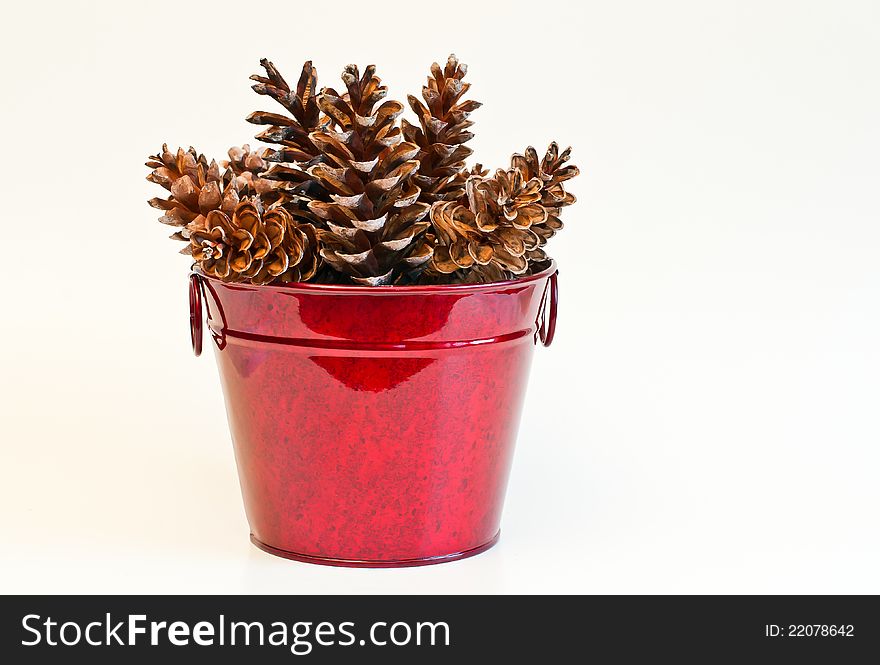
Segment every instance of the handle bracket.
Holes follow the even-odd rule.
[[[201,281],[199,275],[195,273],[191,273],[189,277],[190,330],[193,353],[197,357],[201,355],[203,343],[203,331],[202,292]]]
[[[538,318],[536,322],[537,327],[536,335],[544,347],[549,347],[552,343],[555,336],[558,306],[558,269],[549,277],[542,300]]]

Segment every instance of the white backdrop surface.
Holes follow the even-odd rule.
[[[0,472],[0,592],[503,593],[880,593],[880,409],[880,157],[880,6],[872,2],[474,2],[463,4],[340,1],[324,6],[313,3],[20,3],[6,9],[0,44],[3,72],[0,179],[4,236]],[[499,546],[483,555],[453,564],[406,570],[345,570],[295,563],[268,556],[249,545],[216,369],[210,353],[196,361],[188,350],[186,264],[144,200],[156,194],[142,161],[166,140],[218,156],[255,133],[243,116],[272,103],[251,93],[247,79],[266,55],[293,79],[304,59],[313,59],[326,86],[347,62],[376,63],[394,98],[420,90],[429,65],[452,51],[468,64],[473,97],[480,100],[473,146],[481,163],[497,167],[526,145],[571,144],[582,174],[571,187],[580,199],[550,249],[562,268],[559,331],[554,347],[536,353]]]

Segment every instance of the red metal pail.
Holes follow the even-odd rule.
[[[190,279],[192,342],[197,355],[201,351],[203,299],[207,308],[210,333],[214,341],[252,542],[270,553],[299,560],[334,565],[387,567],[437,563],[477,554],[497,542],[503,501],[534,344],[551,342],[555,327],[556,265],[541,273],[514,281],[482,285],[371,287],[294,284],[278,286],[230,285],[194,272]]]

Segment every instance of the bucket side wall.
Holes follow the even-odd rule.
[[[206,279],[206,299],[248,520],[255,538],[274,548],[307,556],[370,562],[392,562],[443,556],[476,548],[492,540],[498,529],[534,344],[535,322],[547,279],[480,293],[328,294],[237,288]]]
[[[384,356],[358,357],[327,356],[296,349],[232,344],[218,355],[247,515],[253,534],[261,541],[282,550],[319,557],[380,561],[434,557],[471,549],[489,541],[498,531],[532,348],[529,340],[472,349],[434,352],[411,357]]]

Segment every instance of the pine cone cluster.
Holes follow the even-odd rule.
[[[493,282],[530,272],[535,265],[546,263],[548,258],[543,248],[546,243],[562,226],[559,216],[560,209],[575,202],[575,197],[566,191],[562,183],[578,174],[577,166],[563,166],[568,161],[570,150],[559,153],[557,144],[552,142],[543,160],[539,160],[535,148],[529,147],[523,155],[516,154],[512,157],[510,170],[497,170],[493,176],[473,175],[466,180],[466,197],[433,205],[431,212],[431,220],[437,236],[433,259],[426,272],[435,277],[450,275],[453,282]]]
[[[560,210],[576,201],[562,184],[579,173],[577,167],[568,164],[570,149],[561,152],[553,142],[542,159],[532,147],[511,158],[510,167],[490,173],[480,165],[466,166],[472,150],[464,144],[472,138],[470,114],[482,104],[464,98],[471,85],[463,81],[468,68],[452,54],[443,68],[435,62],[420,99],[407,97],[418,124],[401,119],[405,105],[386,98],[387,91],[372,64],[361,71],[353,64],[343,69],[343,89],[318,88],[317,71],[310,60],[304,64],[296,87],[292,89],[271,61],[260,60],[266,75],[253,75],[253,90],[276,101],[285,112],[256,111],[246,120],[267,127],[255,137],[270,146],[256,153],[247,145],[231,148],[221,166],[192,149],[170,152],[166,145],[146,163],[152,170],[147,179],[169,190],[170,197],[150,199],[150,204],[164,212],[160,221],[179,228],[171,237],[188,243],[184,250],[204,273],[228,282],[268,283],[310,281],[382,286],[427,283],[483,283],[511,279],[543,269],[547,264],[546,243],[561,227]]]

